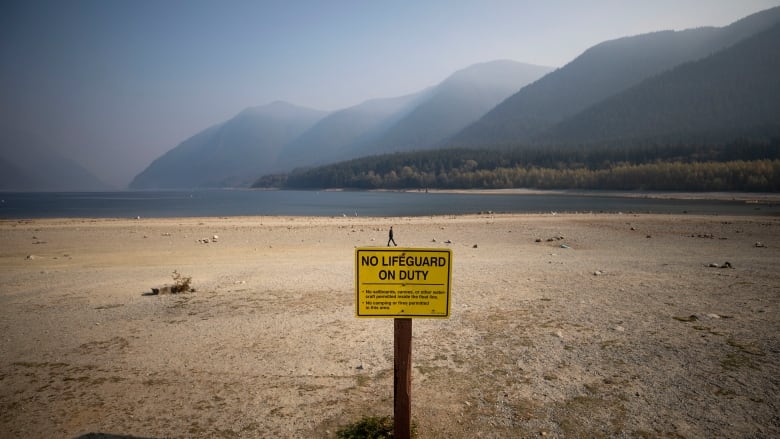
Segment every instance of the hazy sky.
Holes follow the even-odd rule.
[[[335,110],[372,98],[404,95],[435,84],[457,70],[478,62],[503,59],[560,67],[600,41],[659,30],[725,25],[754,12],[780,5],[780,0],[539,0],[295,1],[57,0],[53,1],[3,0],[0,4],[0,129],[14,128],[29,131],[94,172],[105,181],[121,187],[158,156],[204,128],[228,119],[244,108],[281,100],[318,109]]]

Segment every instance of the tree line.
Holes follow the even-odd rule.
[[[503,189],[507,188],[721,191],[751,191],[780,192],[780,138],[769,141],[740,140],[723,146],[684,144],[673,145],[639,144],[626,149],[609,146],[591,147],[548,147],[526,148],[509,146],[485,149],[458,148],[390,154],[361,158],[315,168],[297,170],[287,174],[263,176],[252,186],[297,189],[349,188],[356,189]]]

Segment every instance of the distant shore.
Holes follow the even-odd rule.
[[[626,191],[604,190],[548,190],[516,188],[512,189],[427,189],[428,192],[435,193],[502,195],[512,194],[521,195],[556,195],[579,196],[610,197],[689,200],[701,200],[740,201],[764,203],[780,203],[780,193],[722,192],[684,192],[662,191]],[[413,192],[426,191],[425,189],[406,189],[405,192]]]

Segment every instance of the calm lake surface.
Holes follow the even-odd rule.
[[[591,194],[586,195],[566,194],[451,193],[334,191],[197,190],[193,191],[136,191],[49,193],[0,193],[0,219],[78,217],[92,218],[234,216],[278,215],[283,216],[419,216],[476,213],[490,211],[501,213],[586,212],[682,213],[720,215],[780,215],[779,204],[751,204],[744,201],[692,200],[678,200]]]

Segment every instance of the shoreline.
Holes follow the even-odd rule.
[[[497,189],[427,189],[423,188],[413,189],[364,189],[342,188],[308,189],[256,188],[197,188],[193,189],[126,190],[62,192],[50,191],[37,192],[33,191],[0,191],[0,194],[22,195],[27,194],[58,194],[79,193],[92,194],[169,192],[174,193],[189,193],[201,191],[239,191],[262,192],[369,192],[432,193],[469,194],[500,195],[565,195],[569,196],[664,199],[695,200],[740,201],[751,201],[780,203],[780,193],[764,192],[739,192],[655,191],[576,189],[537,189],[519,188]]]
[[[0,218],[0,227],[8,226],[40,224],[61,226],[68,224],[132,226],[132,225],[152,227],[177,224],[197,225],[220,224],[246,226],[272,226],[310,224],[326,224],[342,226],[360,224],[425,224],[441,222],[472,222],[476,220],[534,220],[556,217],[572,219],[581,219],[589,217],[600,218],[642,217],[646,219],[671,220],[676,217],[701,220],[726,219],[740,219],[757,221],[763,219],[774,219],[778,217],[764,214],[723,214],[676,212],[610,211],[579,210],[573,211],[515,212],[488,211],[446,214],[367,216],[333,215],[326,216],[302,215],[241,215],[130,217],[53,217]],[[752,204],[749,199],[745,203]]]
[[[695,192],[685,191],[681,192],[665,191],[627,191],[605,190],[573,190],[569,189],[555,190],[547,190],[515,188],[511,189],[429,189],[428,192],[433,193],[502,195],[555,195],[628,198],[666,199],[675,200],[700,200],[757,202],[763,204],[773,204],[780,203],[780,193],[748,192]],[[419,192],[425,190],[402,190],[406,192]]]

